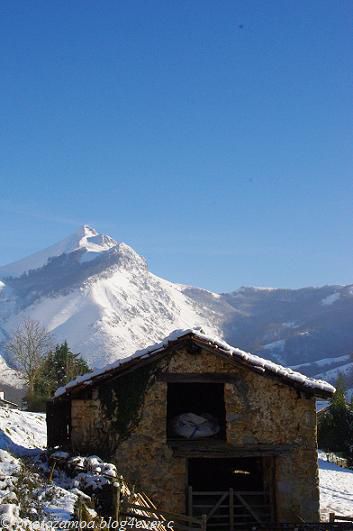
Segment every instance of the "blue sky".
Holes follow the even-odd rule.
[[[353,4],[350,0],[221,0],[134,0],[124,1],[62,0],[45,1],[3,0],[0,4],[0,265],[9,262],[55,242],[85,223],[128,243],[147,258],[152,271],[169,279],[221,291],[231,290],[243,285],[294,287],[332,283],[353,283],[352,227],[353,207],[352,142],[352,28]]]

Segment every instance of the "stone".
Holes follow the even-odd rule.
[[[235,364],[207,350],[195,354],[182,347],[166,362],[154,368],[171,373],[215,373],[235,376],[235,383],[224,383],[224,401],[226,413],[226,442],[228,447],[239,448],[253,447],[257,445],[276,448],[287,445],[288,450],[284,453],[264,458],[264,466],[268,467],[267,482],[272,485],[277,511],[276,518],[278,522],[319,521],[319,498],[317,457],[315,397],[307,397],[292,387],[276,380]],[[72,419],[71,438],[73,447],[82,451],[103,454],[113,460],[124,477],[139,490],[147,493],[160,510],[181,513],[186,511],[186,489],[188,482],[188,458],[175,457],[167,439],[167,382],[155,380],[147,389],[141,408],[139,421],[123,441],[114,427],[114,419],[108,414],[96,391],[91,400],[71,400]],[[115,403],[114,415],[119,416],[119,404]],[[118,378],[108,385],[119,386]]]

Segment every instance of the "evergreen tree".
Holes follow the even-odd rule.
[[[53,396],[57,388],[66,384],[71,380],[78,376],[86,373],[91,370],[85,360],[78,354],[73,353],[70,349],[66,341],[56,346],[54,351],[49,352],[43,359],[40,368],[36,382],[33,395],[28,400],[28,404],[30,409],[39,411],[44,410],[46,401]]]
[[[345,378],[339,374],[336,384],[336,392],[332,398],[329,407],[322,415],[318,423],[318,439],[319,447],[327,451],[340,452],[344,454],[348,457],[351,457],[353,444],[353,410],[350,404],[347,403],[345,395],[346,389]]]
[[[54,351],[48,354],[48,355],[44,361],[44,367],[47,379],[49,380],[52,388],[52,394],[56,389],[56,388],[64,385],[74,378],[87,372],[90,370],[88,365],[85,360],[80,357],[80,354],[75,354],[70,350],[66,341],[63,344],[57,345]]]

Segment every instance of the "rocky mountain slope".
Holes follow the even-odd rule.
[[[99,233],[87,226],[83,226],[74,234],[45,250],[10,265],[0,267],[0,343],[4,345],[20,321],[28,317],[39,320],[60,340],[67,339],[73,350],[82,353],[92,366],[99,367],[136,350],[161,339],[177,328],[202,326],[208,334],[220,337],[232,344],[282,363],[294,366],[310,375],[320,375],[334,382],[338,371],[352,372],[353,334],[353,286],[329,286],[294,290],[262,288],[241,288],[233,293],[219,294],[202,289],[176,284],[156,276],[149,271],[145,260],[126,244]],[[9,365],[13,363],[2,347],[2,353]]]
[[[83,354],[92,366],[98,367],[129,354],[135,350],[168,335],[172,329],[201,324],[218,336],[222,328],[218,324],[223,317],[184,294],[182,287],[160,278],[149,272],[145,260],[126,244],[117,242],[107,236],[99,234],[85,225],[79,232],[48,250],[20,262],[2,269],[2,287],[0,293],[0,332],[3,344],[21,320],[29,317],[41,321],[60,340],[67,339],[72,349]],[[48,256],[55,248],[55,253],[65,247],[65,253],[58,256]],[[10,276],[5,276],[10,272],[23,273]],[[39,267],[32,270],[34,261]]]

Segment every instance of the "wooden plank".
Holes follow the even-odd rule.
[[[130,512],[121,512],[120,514],[125,517],[137,518],[136,519],[136,520],[149,522],[153,522],[158,521],[158,519],[154,517],[150,517],[145,515],[141,515],[136,513]],[[187,525],[182,524],[176,521],[174,521],[173,526],[173,528],[183,529],[187,531],[195,531],[196,529],[195,527],[191,527]],[[201,522],[198,522],[198,524],[201,528]],[[165,524],[161,523],[162,527]]]
[[[121,499],[121,492],[119,483],[117,481],[112,483],[113,503],[113,513],[115,521],[118,522],[119,520],[120,505]]]
[[[145,492],[143,492],[140,494],[144,499],[145,503],[151,507],[155,508],[153,509],[157,509],[157,508],[149,497]]]
[[[225,520],[229,521],[229,513],[227,510],[227,514],[220,514],[218,513],[214,515],[210,516],[208,516],[208,521],[209,523],[212,519],[214,521]]]
[[[228,497],[228,492],[225,492],[219,499],[219,500],[213,508],[207,515],[207,519],[209,520],[215,513],[224,500]]]
[[[173,529],[181,529],[187,531],[196,531],[198,528],[188,526],[188,525],[181,524],[175,521],[173,521]],[[199,525],[201,525],[200,523]]]
[[[228,491],[193,491],[193,495],[205,495],[203,496],[212,495],[221,495],[225,493],[225,492],[228,493]],[[260,495],[264,495],[266,494],[262,491],[234,491],[234,493],[236,492],[240,494],[241,495],[254,495],[258,496]]]
[[[156,377],[157,381],[160,381],[172,383],[235,383],[239,381],[239,376],[223,373],[175,373],[161,372]]]
[[[242,457],[252,457],[275,456],[283,454],[292,450],[298,446],[293,444],[277,445],[260,445],[244,447],[234,447],[224,441],[215,439],[205,441],[199,440],[191,441],[187,441],[179,439],[172,439],[168,438],[168,446],[172,449],[174,457],[195,458],[219,458]]]
[[[334,513],[329,513],[331,518],[331,514],[335,515],[334,516],[333,522],[339,521],[348,522],[353,522],[353,516],[343,516],[337,515]]]
[[[261,520],[245,500],[238,492],[234,492],[234,494],[239,500],[247,509],[256,521],[258,523],[263,526],[263,522]]]
[[[230,488],[229,491],[229,525],[230,531],[234,531],[234,492],[232,488]]]
[[[192,486],[189,486],[188,489],[188,510],[189,520],[190,526],[192,522],[193,510],[193,497]]]
[[[201,495],[205,496],[212,495],[210,496],[218,495],[222,495],[226,492],[222,491],[193,491],[193,495]]]
[[[141,504],[147,508],[148,508],[148,512],[151,512],[152,516],[154,516],[156,521],[157,520],[166,520],[160,515],[158,515],[156,506],[150,501],[148,497],[149,503],[145,498],[144,493],[139,493],[135,495],[137,498],[136,502],[137,504]],[[153,514],[150,510],[151,506],[155,511]]]
[[[164,511],[157,510],[152,508],[148,508],[144,506],[135,504],[127,503],[123,505],[127,508],[128,508],[154,513],[158,515],[161,515],[167,518],[174,518],[184,520],[189,520],[189,515],[185,515],[181,514],[168,512],[163,510]],[[194,523],[201,524],[201,520],[193,517],[192,520]]]
[[[196,504],[194,502],[193,507],[196,509],[213,509],[211,508],[215,505],[213,503],[206,505],[207,504],[202,505]],[[220,505],[219,508],[222,509],[228,509],[229,505]]]

